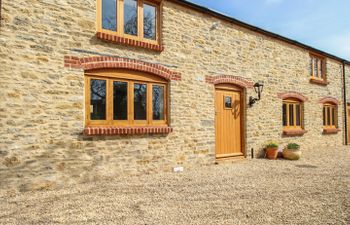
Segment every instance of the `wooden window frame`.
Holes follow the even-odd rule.
[[[328,84],[327,79],[327,62],[325,57],[321,55],[313,53],[310,53],[310,60],[309,64],[310,72],[310,82],[313,83],[322,85],[326,85]],[[315,59],[318,60],[317,70],[318,72],[318,76],[316,76],[315,71]]]
[[[97,22],[97,32],[113,35],[124,38],[147,43],[154,45],[160,45],[161,33],[161,4],[162,4],[160,0],[137,0],[137,14],[138,18],[137,27],[138,25],[137,32],[137,36],[135,36],[124,33],[124,0],[116,0],[117,6],[117,31],[114,31],[103,29],[102,22],[102,0],[97,0],[96,4],[97,4],[96,20]],[[144,38],[144,33],[143,28],[144,23],[143,12],[143,6],[145,3],[154,6],[156,9],[156,40],[152,40],[150,39]]]
[[[331,103],[325,103],[323,106],[322,112],[323,122],[323,128],[324,130],[331,129],[337,129],[338,127],[338,112],[337,105],[335,105]],[[329,123],[328,118],[328,109],[331,109],[329,110],[330,114],[330,123]],[[333,119],[333,115],[334,117],[334,122]],[[324,113],[325,111],[325,115],[323,115]],[[325,118],[325,122],[324,120]],[[329,124],[328,126],[328,122]]]
[[[292,99],[287,99],[283,100],[283,105],[286,104],[286,108],[287,124],[285,127],[283,124],[283,129],[284,131],[297,130],[304,130],[303,121],[304,121],[303,108],[303,102],[298,100]],[[293,105],[294,118],[293,117],[294,123],[292,127],[290,124],[290,111],[289,106],[292,105]],[[299,116],[300,114],[299,122],[300,120],[300,125],[296,125],[296,106],[299,105],[300,107],[299,111],[300,109]],[[283,121],[283,111],[282,113],[282,123]]]
[[[140,127],[168,126],[168,117],[169,119],[168,110],[169,94],[168,81],[153,75],[146,75],[141,72],[125,70],[118,70],[118,72],[108,69],[103,70],[98,70],[85,73],[85,126],[91,127],[96,126],[132,127]],[[90,85],[91,79],[106,80],[106,120],[90,120]],[[127,110],[127,120],[113,120],[113,81],[126,82],[127,84],[128,95],[127,97],[128,101]],[[134,83],[147,84],[147,101],[146,120],[134,120]],[[152,97],[153,91],[153,85],[161,86],[164,87],[164,120],[153,120],[153,101]]]

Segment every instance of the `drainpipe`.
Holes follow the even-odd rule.
[[[345,131],[345,145],[348,145],[348,126],[347,121],[348,123],[347,112],[347,102],[346,81],[346,72],[345,68],[346,64],[344,60],[343,63],[343,87],[344,95],[343,93],[344,99],[343,103],[344,105],[344,119],[345,127],[344,125]]]

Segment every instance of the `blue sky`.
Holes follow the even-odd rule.
[[[264,29],[298,41],[343,58],[350,60],[350,0],[188,0],[215,10],[247,23]]]

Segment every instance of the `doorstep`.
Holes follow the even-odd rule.
[[[232,163],[241,162],[246,160],[246,157],[243,155],[241,156],[228,157],[222,158],[216,158],[215,163],[216,164],[227,164]]]

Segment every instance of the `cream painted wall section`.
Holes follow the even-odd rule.
[[[267,140],[277,140],[283,145],[293,141],[301,144],[303,151],[323,145],[342,145],[342,131],[335,135],[322,135],[322,105],[318,103],[319,99],[326,96],[332,96],[342,101],[342,68],[340,63],[329,59],[327,65],[329,85],[325,87],[309,83],[309,53],[304,50],[241,28],[231,24],[166,1],[163,10],[163,42],[166,49],[162,53],[131,47],[127,47],[103,42],[95,38],[95,0],[58,1],[48,0],[34,1],[3,1],[3,18],[0,36],[0,73],[2,78],[0,82],[0,181],[0,188],[13,188],[21,190],[44,188],[125,175],[170,171],[173,166],[182,165],[187,169],[194,165],[205,165],[215,163],[214,86],[204,82],[205,75],[231,75],[240,76],[256,81],[264,81],[265,86],[261,101],[247,110],[246,124],[246,147],[249,156],[251,147],[258,153]],[[82,56],[92,55],[76,52],[81,50],[137,59],[171,65],[171,69],[182,73],[182,81],[171,81],[171,122],[174,132],[168,135],[158,135],[103,137],[85,137],[81,134],[84,127],[84,76],[81,71],[64,68],[63,59],[65,55]],[[308,133],[299,138],[282,138],[282,100],[276,97],[278,92],[297,91],[308,97],[309,101],[305,105],[305,126]],[[247,90],[247,97],[257,95],[251,90]],[[217,29],[211,29],[212,23],[220,22]],[[343,127],[341,113],[339,113],[339,127]]]

